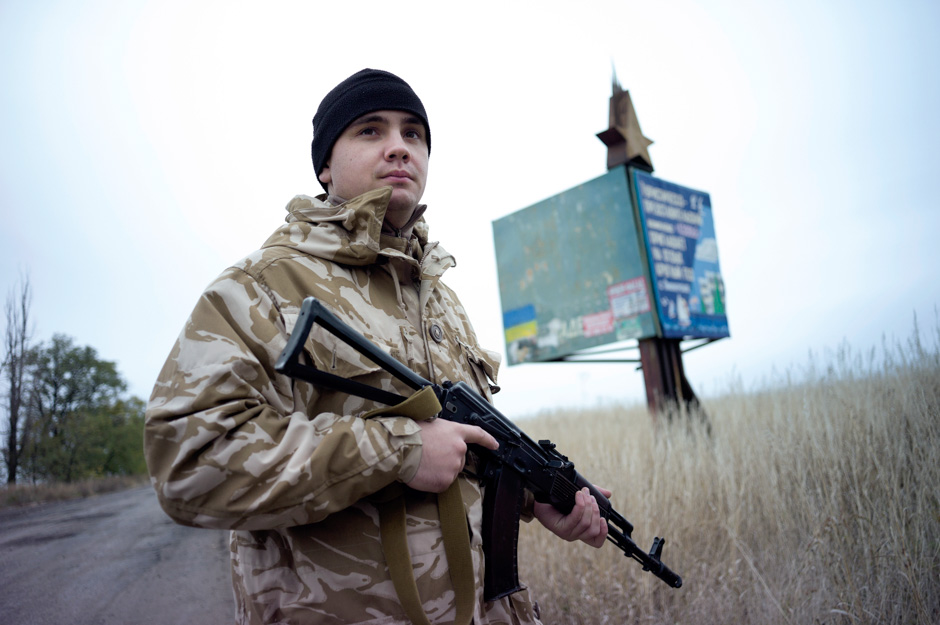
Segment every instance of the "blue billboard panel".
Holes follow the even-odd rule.
[[[663,338],[722,338],[730,336],[725,307],[725,291],[718,258],[718,252],[709,194],[659,179],[642,171],[631,169],[641,229],[647,252],[656,311]]]

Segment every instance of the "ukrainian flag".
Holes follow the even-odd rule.
[[[508,311],[503,314],[503,319],[505,331],[505,339],[508,344],[523,338],[533,337],[537,336],[537,328],[536,313],[534,305],[528,305],[523,307]]]

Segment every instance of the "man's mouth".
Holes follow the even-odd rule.
[[[400,182],[406,180],[411,180],[411,175],[407,171],[401,170],[394,170],[384,175],[382,179],[388,180],[394,182]]]

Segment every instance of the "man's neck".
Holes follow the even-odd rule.
[[[383,222],[381,231],[383,235],[393,236],[407,239],[410,238],[413,231],[413,222],[410,222],[402,228],[398,228],[393,225],[386,219]]]

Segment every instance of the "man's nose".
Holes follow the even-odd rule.
[[[392,134],[386,146],[385,155],[387,160],[393,160],[397,159],[406,160],[410,159],[410,152],[406,143],[403,137],[396,133]]]

